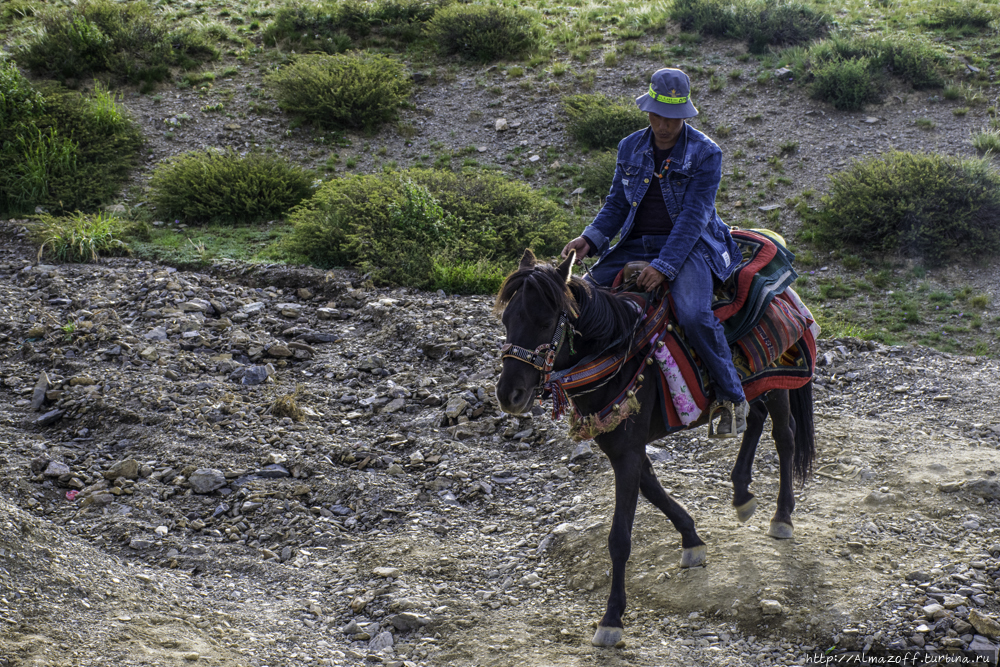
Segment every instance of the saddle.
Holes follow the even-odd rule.
[[[733,237],[741,251],[742,259],[728,280],[715,286],[713,310],[722,323],[731,347],[733,362],[749,401],[772,389],[794,389],[806,385],[812,378],[816,359],[815,339],[820,331],[807,308],[789,286],[798,277],[790,265],[795,256],[785,249],[780,235],[733,229]],[[644,319],[634,337],[629,352],[601,356],[554,375],[546,386],[553,396],[553,418],[559,418],[571,403],[567,391],[581,390],[617,372],[626,360],[640,355],[645,360],[627,387],[608,407],[583,421],[574,408],[571,418],[571,437],[587,440],[612,429],[639,407],[633,392],[646,379],[642,371],[655,364],[660,372],[647,373],[672,400],[661,402],[663,421],[670,432],[703,424],[710,401],[710,377],[673,316],[672,298],[634,292],[636,278],[649,263],[638,261],[625,265],[611,288],[622,292],[644,312]]]

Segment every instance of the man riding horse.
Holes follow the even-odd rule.
[[[574,249],[578,257],[600,254],[600,258],[590,271],[593,281],[608,288],[622,268],[633,260],[649,262],[637,279],[638,288],[651,292],[667,280],[673,298],[677,319],[714,380],[716,401],[708,412],[722,417],[713,437],[731,438],[746,430],[747,404],[721,324],[712,311],[713,277],[724,282],[739,264],[740,251],[717,212],[714,204],[721,177],[721,148],[705,135],[684,122],[699,113],[690,100],[690,79],[682,70],[665,68],[653,73],[648,91],[635,100],[640,109],[648,114],[650,126],[626,137],[619,143],[616,169],[608,197],[593,223],[561,250],[564,258]],[[610,240],[620,234],[620,241],[610,248]]]

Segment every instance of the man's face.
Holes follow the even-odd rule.
[[[654,135],[657,146],[662,149],[672,147],[677,141],[683,128],[684,120],[680,119],[665,118],[654,113],[648,111],[648,119]]]

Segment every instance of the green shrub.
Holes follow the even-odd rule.
[[[135,161],[143,140],[138,127],[119,107],[116,98],[98,85],[91,99],[51,83],[32,88],[11,63],[1,63],[0,68],[0,117],[4,131],[0,144],[0,215],[13,215],[30,212],[38,205],[52,212],[91,209],[110,200],[116,194]]]
[[[188,50],[196,52],[200,61],[216,57],[218,52],[212,45],[202,44],[196,49],[191,48],[190,39],[171,36],[166,26],[146,1],[117,3],[110,0],[95,0],[80,3],[66,11],[44,14],[41,19],[42,29],[14,54],[19,62],[37,74],[55,77],[63,81],[74,80],[100,72],[110,72],[120,79],[132,83],[161,81],[169,78],[169,65],[178,64],[178,56],[190,56]],[[176,39],[181,50],[175,54],[173,43]]]
[[[428,36],[438,44],[441,51],[446,54],[458,54],[467,59],[484,63],[506,58],[513,58],[532,51],[539,43],[539,31],[532,13],[519,9],[503,6],[453,4],[438,9],[427,25]]]
[[[877,102],[882,99],[884,84],[879,73],[873,68],[868,58],[858,58],[833,60],[813,67],[812,71],[814,79],[810,87],[811,97],[832,104],[835,108],[843,110],[860,110],[867,104]]]
[[[213,222],[232,224],[246,224],[280,216],[311,194],[311,178],[308,172],[282,158],[253,153],[240,155],[231,150],[224,152],[209,149],[181,154],[157,167],[150,181],[150,198],[157,208],[158,215],[179,219],[187,223],[202,224]]]
[[[980,30],[989,27],[994,18],[992,11],[984,4],[975,4],[971,3],[949,4],[937,7],[925,21],[925,25],[934,28],[968,28]]]
[[[806,43],[823,36],[828,32],[831,20],[828,16],[804,4],[771,0],[676,0],[670,14],[671,18],[679,23],[682,30],[720,37],[745,40],[751,53],[764,53],[772,46],[792,46]]]
[[[633,100],[626,98],[614,99],[601,94],[583,94],[564,97],[561,103],[570,120],[566,129],[571,136],[579,142],[591,148],[600,149],[615,147],[624,137],[647,126],[648,119],[645,113],[638,109]]]
[[[373,35],[385,39],[406,43],[413,42],[420,37],[427,22],[438,8],[449,4],[452,0],[349,0],[345,2],[331,2],[309,3],[295,2],[287,4],[276,12],[274,20],[263,32],[264,44],[277,45],[307,53],[322,51],[331,54],[347,51],[354,42]]]
[[[106,213],[86,215],[77,211],[74,215],[59,217],[45,215],[35,216],[38,225],[33,225],[32,235],[39,244],[38,259],[46,256],[55,261],[65,263],[82,263],[95,261],[98,257],[130,254],[129,247],[119,238],[124,230],[124,225],[118,218]]]
[[[980,132],[973,133],[971,140],[974,148],[981,154],[985,154],[1000,155],[1000,129],[984,129]]]
[[[831,61],[867,59],[872,72],[881,77],[881,72],[887,72],[908,82],[916,89],[939,87],[945,84],[941,70],[946,64],[945,58],[926,43],[907,38],[849,37],[836,36],[810,47],[807,60],[815,67]],[[805,72],[797,72],[798,78],[802,78]]]
[[[395,118],[397,108],[407,100],[411,87],[411,81],[401,64],[386,56],[364,53],[351,53],[338,55],[312,55],[299,57],[293,64],[268,77],[266,81],[275,91],[279,105],[283,110],[299,115],[318,126],[338,129],[351,128],[362,128],[369,131]]]
[[[607,150],[594,155],[591,160],[584,164],[582,175],[582,185],[589,194],[603,197],[608,195],[617,165],[617,150]]]
[[[354,176],[325,183],[312,198],[288,214],[295,230],[287,243],[290,251],[308,256],[312,262],[322,267],[353,265],[371,274],[377,282],[429,287],[434,285],[454,291],[466,291],[474,287],[460,288],[461,281],[468,280],[486,292],[493,288],[497,272],[514,265],[525,247],[532,247],[543,254],[558,252],[569,230],[560,209],[527,186],[500,176],[483,172],[459,174],[449,171],[415,169],[404,172]]]
[[[856,162],[849,170],[831,176],[831,195],[824,197],[822,207],[812,219],[817,228],[816,240],[823,245],[839,248],[845,246],[871,252],[891,252],[909,256],[923,256],[929,263],[940,263],[955,254],[975,256],[990,252],[1000,240],[1000,176],[985,159],[962,159],[948,156],[893,152],[882,157]]]

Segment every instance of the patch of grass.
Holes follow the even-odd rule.
[[[932,263],[941,263],[953,254],[976,256],[983,254],[1000,242],[1000,176],[985,159],[964,159],[946,156],[893,152],[880,157],[855,162],[848,170],[832,175],[830,196],[823,198],[823,208],[809,219],[816,227],[816,240],[830,247],[849,247],[872,253],[892,252],[913,256],[922,256]]]
[[[325,267],[352,265],[370,273],[376,282],[428,287],[436,280],[449,284],[464,273],[485,276],[496,275],[481,262],[505,268],[516,262],[525,247],[532,247],[541,254],[555,254],[565,242],[568,226],[564,215],[556,205],[528,187],[497,174],[480,171],[460,174],[448,171],[415,169],[403,172],[366,175],[329,181],[318,190],[315,196],[288,215],[295,231],[285,244],[290,251],[306,255],[315,265]]]
[[[312,193],[310,173],[280,157],[252,153],[242,156],[232,151],[205,150],[186,153],[160,164],[150,180],[150,196],[159,216],[179,219],[190,224],[218,223],[243,224],[279,217]]]
[[[813,98],[830,103],[836,108],[842,110],[862,110],[865,105],[881,101],[885,85],[880,74],[867,57],[847,59],[837,59],[813,66],[812,71],[814,79],[810,87],[810,93]]]
[[[809,79],[802,69],[807,63],[813,68],[840,61],[858,61],[864,59],[871,75],[880,78],[887,72],[909,83],[918,90],[943,86],[945,82],[942,72],[947,66],[947,60],[943,54],[926,42],[914,37],[858,37],[837,35],[811,46],[805,58],[797,61],[796,78],[800,80]]]
[[[717,137],[724,138],[729,137],[732,131],[732,126],[727,124],[721,124],[716,126],[714,131]]]
[[[936,124],[934,120],[927,118],[919,118],[914,122],[920,129],[927,130],[931,130],[936,128]]]
[[[156,227],[146,226],[133,230],[127,230],[125,238],[136,257],[180,267],[201,267],[214,258],[224,258],[247,262],[258,262],[308,264],[307,257],[290,253],[281,241],[291,233],[291,226],[286,224],[254,225],[235,227],[228,225],[210,224],[183,229],[170,225]]]
[[[349,128],[371,130],[395,118],[397,109],[406,102],[411,89],[411,81],[401,64],[395,60],[378,54],[354,53],[339,55],[316,55],[302,56],[289,66],[267,77],[266,82],[274,91],[280,107],[318,126],[339,129]]]
[[[639,110],[630,98],[614,99],[602,94],[581,94],[563,98],[562,107],[569,117],[567,128],[568,133],[581,144],[596,149],[610,148],[615,146],[626,136],[647,126],[648,120],[645,114]]]
[[[507,58],[514,58],[531,52],[538,46],[542,31],[537,24],[533,13],[513,7],[477,5],[456,3],[438,9],[428,24],[427,30],[430,37],[444,54],[457,54],[469,60],[485,63]]]
[[[719,37],[744,40],[750,53],[764,53],[772,46],[790,46],[806,43],[823,36],[828,32],[831,22],[829,17],[807,5],[794,2],[778,2],[771,0],[753,0],[738,2],[727,0],[675,0],[669,16],[679,23],[682,30]]]
[[[597,153],[588,161],[584,165],[582,172],[581,184],[589,194],[604,197],[609,192],[617,164],[617,151],[613,149]]]
[[[41,26],[15,53],[16,59],[33,72],[71,83],[96,73],[109,72],[121,81],[150,84],[170,78],[169,67],[218,57],[218,50],[205,40],[197,40],[193,33],[170,33],[165,23],[149,3],[144,1],[117,3],[110,0],[92,0],[76,4],[66,10],[43,13],[39,18]]]
[[[923,22],[929,27],[939,29],[970,28],[978,30],[987,29],[996,16],[987,5],[973,2],[954,3],[937,6]]]
[[[973,147],[981,154],[1000,154],[1000,129],[985,129],[980,132],[973,133],[971,139]]]
[[[0,127],[4,128],[0,142],[0,215],[15,215],[31,212],[39,205],[51,213],[92,209],[110,200],[117,192],[136,159],[142,140],[138,126],[123,110],[114,94],[97,84],[93,96],[87,97],[50,82],[32,86],[18,71],[13,63],[0,61]]]
[[[39,215],[34,217],[37,223],[31,225],[32,236],[39,245],[38,254],[39,262],[43,256],[60,263],[83,263],[96,261],[100,256],[115,256],[129,254],[129,248],[121,238],[125,227],[120,219],[103,212],[92,215],[83,214],[78,211],[74,214],[66,216]]]

